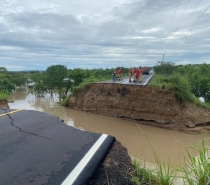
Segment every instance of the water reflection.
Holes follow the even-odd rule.
[[[24,91],[17,91],[11,96],[10,100],[14,100],[14,103],[9,103],[10,109],[25,109],[42,111],[53,115],[63,120],[68,125],[84,130],[99,133],[103,133],[108,134],[113,136],[125,146],[128,150],[129,155],[136,158],[141,158],[144,154],[146,160],[153,163],[153,157],[151,145],[159,156],[166,159],[170,156],[172,163],[177,164],[181,161],[183,161],[183,155],[186,155],[185,147],[191,146],[198,142],[202,137],[201,135],[195,135],[183,133],[175,131],[162,129],[150,126],[139,124],[139,126],[133,121],[124,120],[102,115],[93,114],[75,110],[60,106],[57,103],[58,99],[57,96],[51,97],[47,95],[45,98],[36,98],[33,94],[28,94],[25,99],[19,98],[24,96],[26,92]],[[210,137],[210,134],[205,135]],[[194,151],[190,151],[194,154]]]
[[[13,95],[13,99],[23,100],[26,99],[26,98],[28,94],[28,88],[25,87],[23,88],[16,89],[15,93],[13,93],[12,97]]]
[[[69,125],[74,126],[74,122],[72,118],[67,116],[68,109],[65,107],[61,106],[57,104],[58,100],[58,97],[55,93],[53,97],[52,97],[48,94],[47,94],[43,97],[37,97],[34,95],[30,93],[26,95],[25,99],[21,99],[19,94],[25,94],[25,91],[24,90],[20,91],[17,91],[8,99],[15,102],[9,104],[10,109],[18,109],[35,110],[45,112],[53,115],[60,118],[60,119],[64,120],[65,123]]]

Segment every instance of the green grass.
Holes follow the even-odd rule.
[[[209,149],[206,147],[204,138],[201,141],[201,147],[199,146],[189,147],[191,148],[187,149],[186,148],[188,160],[187,158],[185,161],[185,165],[184,167],[180,166],[179,170],[182,174],[182,178],[184,179],[184,183],[188,185],[210,185],[210,156]],[[198,155],[197,157],[191,155],[189,151],[189,149],[192,149],[196,151],[197,151]]]
[[[158,184],[156,178],[153,174],[153,170],[146,168],[146,160],[136,161],[138,160],[133,160],[132,162],[135,168],[135,174],[133,178],[132,177],[132,182],[137,185],[149,184],[148,185]]]
[[[160,158],[156,153],[154,153],[154,157],[156,166],[155,173],[157,180],[158,183],[162,185],[173,185],[176,178],[176,171],[172,169],[171,170],[170,163],[170,157],[169,159],[166,163],[165,160]]]
[[[137,161],[133,161],[135,169],[136,167],[136,171],[139,169],[144,172],[143,175],[146,174],[146,177],[150,177],[149,178],[149,179],[147,178],[147,184],[152,185],[173,185],[176,178],[176,171],[170,168],[170,159],[166,162],[158,156],[149,140],[147,136],[141,128],[136,122],[137,125],[140,130],[145,137],[153,153],[154,160],[155,164],[155,168],[152,170],[146,168],[146,161],[144,158],[144,162],[142,162],[137,165],[136,166]],[[142,176],[138,175],[138,173],[135,174],[137,175],[133,178],[134,180],[133,182],[137,185],[141,185],[141,180]],[[143,179],[145,178],[144,176]],[[136,181],[137,180],[139,181]]]
[[[60,102],[58,103],[62,106],[66,106],[67,107],[69,105],[70,95],[69,95]]]
[[[168,77],[166,77],[162,75],[158,75],[154,76],[154,78],[149,85],[153,86],[157,86],[163,89],[167,89],[172,91],[175,95],[176,98],[182,102],[190,101],[194,101],[194,97],[193,93],[190,92],[190,86],[188,81],[186,78],[181,76],[177,74],[175,74]]]
[[[162,159],[155,153],[153,149],[154,154],[155,168],[152,170],[147,168],[145,164],[146,164],[146,160],[139,162],[137,160],[133,160],[133,164],[135,168],[135,174],[133,178],[132,177],[132,182],[136,185],[141,185],[145,184],[152,185],[174,185],[177,178],[179,178],[183,179],[184,184],[187,185],[210,185],[210,153],[205,143],[205,139],[202,139],[199,144],[199,145],[187,148],[186,147],[187,155],[186,157],[185,155],[184,165],[177,165],[177,168],[173,169],[170,168],[170,159],[166,162]],[[191,153],[190,155],[190,150],[192,150],[196,151],[198,155],[194,157]],[[178,173],[182,175],[177,176]]]
[[[153,169],[147,168],[146,165],[146,160],[141,160],[140,162],[136,160],[133,160],[133,164],[135,168],[135,175],[132,179],[132,182],[137,185],[141,185],[145,184],[152,185],[173,185],[175,180],[176,180],[176,170],[170,168],[170,160],[166,162],[162,159],[155,153],[154,152],[155,168]]]
[[[92,76],[92,77],[86,79],[81,83],[77,86],[72,88],[71,92],[71,96],[75,95],[76,92],[80,89],[85,89],[86,86],[92,83],[99,82],[100,81],[104,81],[110,79],[110,77],[96,78]]]
[[[148,85],[158,87],[162,89],[166,89],[171,90],[174,94],[177,100],[178,100],[181,102],[193,102],[198,105],[209,109],[210,107],[210,103],[201,102],[190,90],[190,86],[188,80],[184,77],[181,76],[177,74],[172,75],[168,77],[166,77],[163,75],[158,74],[154,74],[154,75],[151,81]]]
[[[0,92],[0,100],[7,99],[9,99],[7,98],[11,95],[7,92],[2,92],[4,91]]]

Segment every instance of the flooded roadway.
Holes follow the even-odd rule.
[[[18,90],[8,99],[14,101],[13,103],[9,103],[10,109],[21,109],[36,110],[51,114],[60,118],[63,119],[66,124],[83,130],[99,133],[103,133],[111,135],[115,137],[124,146],[128,149],[128,152],[131,157],[141,159],[145,157],[147,161],[153,163],[153,158],[152,147],[157,154],[165,159],[170,157],[170,161],[174,164],[179,164],[179,161],[183,161],[183,155],[186,155],[186,151],[185,148],[196,144],[204,135],[196,135],[173,131],[140,124],[138,125],[132,121],[124,120],[107,116],[88,113],[82,111],[78,111],[68,108],[57,105],[58,98],[50,98],[48,95],[44,98],[35,98],[35,96],[31,94],[28,94],[27,90]],[[206,134],[205,137],[209,137],[210,134]],[[191,151],[193,155],[194,151]]]

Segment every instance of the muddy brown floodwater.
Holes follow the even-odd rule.
[[[93,114],[75,110],[68,108],[60,106],[57,103],[58,99],[55,95],[53,99],[48,96],[43,97],[45,98],[37,98],[33,95],[28,93],[27,89],[17,91],[8,99],[14,101],[13,103],[9,103],[10,109],[21,109],[36,110],[45,112],[53,115],[63,119],[66,124],[73,127],[84,130],[99,133],[103,133],[111,135],[115,137],[124,146],[128,149],[129,155],[133,158],[142,159],[143,156],[149,163],[153,163],[153,158],[152,147],[159,156],[167,160],[170,155],[170,159],[173,164],[179,164],[179,161],[183,161],[184,155],[186,155],[186,151],[185,148],[192,146],[199,142],[202,137],[209,137],[210,135],[209,133],[204,135],[196,135],[190,134],[148,126],[141,124],[137,125],[135,122],[111,117],[102,115]],[[194,151],[190,151],[196,155]]]

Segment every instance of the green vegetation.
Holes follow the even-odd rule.
[[[83,89],[89,84],[101,81],[104,81],[110,79],[110,77],[106,77],[96,78],[92,76],[91,77],[86,79],[81,83],[77,86],[72,89],[72,94],[70,95],[74,95],[78,89]]]
[[[157,180],[158,183],[162,185],[173,185],[175,180],[176,173],[175,170],[171,169],[170,166],[170,160],[166,162],[162,159],[155,153],[154,152],[154,157],[156,166],[155,173]]]
[[[66,108],[69,104],[69,101],[71,96],[69,95],[58,103],[61,104],[59,105],[66,106]]]
[[[154,170],[150,169],[146,167],[146,162],[145,160],[137,161],[136,159],[132,161],[133,165],[135,168],[135,175],[132,179],[132,182],[137,185],[147,184],[151,185],[156,184],[158,184],[156,176],[153,175]]]
[[[184,180],[185,184],[192,185],[210,185],[210,154],[209,150],[206,146],[205,143],[205,139],[201,140],[201,148],[200,146],[196,146],[189,148],[197,151],[198,155],[196,157],[191,155],[189,151],[189,149],[186,149],[188,155],[185,160],[185,167],[180,167],[179,171],[182,173],[182,177]],[[187,158],[188,156],[188,160]]]
[[[157,86],[163,89],[167,89],[173,91],[177,99],[183,102],[190,101],[195,101],[195,97],[193,93],[190,90],[190,85],[187,79],[184,77],[178,74],[175,74],[171,75],[168,77],[167,78],[162,75],[159,75],[159,76],[155,74],[153,79],[152,80],[150,84],[152,86]]]
[[[187,154],[185,157],[184,165],[178,165],[177,168],[173,169],[170,168],[170,160],[166,163],[163,159],[162,161],[158,155],[153,151],[154,153],[155,169],[150,169],[146,167],[146,160],[138,162],[137,160],[133,160],[133,164],[135,168],[135,174],[133,178],[132,177],[132,182],[137,185],[141,185],[145,184],[152,185],[174,185],[177,178],[183,179],[183,183],[186,185],[210,185],[210,153],[205,143],[205,139],[202,139],[199,145],[188,148],[186,148]],[[192,156],[189,151],[190,149],[195,151],[197,152],[197,156]],[[176,174],[180,173],[180,175],[179,176]]]
[[[1,80],[0,81],[0,92],[8,93],[12,93],[12,92],[15,88],[15,87],[12,83],[11,84],[9,80],[5,79]]]
[[[27,81],[27,76],[21,72],[13,73],[8,72],[6,68],[2,67],[0,67],[0,99],[7,99],[16,88],[25,85],[26,79]]]
[[[10,95],[10,93],[6,92],[1,92],[0,90],[0,100],[6,100]]]
[[[71,81],[68,77],[68,70],[66,66],[60,65],[52,65],[47,68],[46,71],[42,72],[33,73],[30,77],[30,78],[35,84],[32,88],[30,87],[31,90],[38,96],[39,96],[45,93],[49,93],[52,97],[55,92],[59,94],[59,99],[61,100],[67,97],[68,94],[72,86],[72,82]]]
[[[153,78],[149,84],[149,85],[153,86],[157,86],[164,89],[168,89],[174,92],[177,99],[181,101],[182,102],[188,101],[192,101],[196,103],[206,107],[210,107],[208,103],[210,103],[210,75],[209,71],[210,69],[210,65],[203,63],[205,64],[195,65],[190,65],[192,64],[181,66],[183,65],[177,66],[175,66],[175,64],[171,62],[158,62],[158,64],[157,65],[153,67],[156,73]],[[198,99],[199,97],[203,97],[206,103],[207,104],[201,103]]]
[[[1,80],[0,81],[0,99],[7,99],[9,97],[13,90],[15,90],[15,86],[11,83],[10,82],[9,80],[5,79]]]

